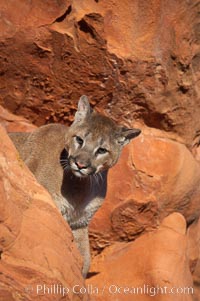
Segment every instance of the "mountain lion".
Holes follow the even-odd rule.
[[[69,128],[63,125],[57,124],[51,124],[43,126],[30,133],[10,133],[10,136],[19,152],[21,157],[38,180],[51,194],[59,210],[70,226],[79,249],[84,259],[83,272],[83,276],[86,277],[90,264],[90,257],[88,233],[88,225],[92,217],[101,205],[106,195],[108,169],[116,163],[123,147],[133,138],[139,135],[141,131],[138,129],[129,129],[125,127],[117,125],[109,118],[102,115],[92,110],[87,97],[83,95],[79,101],[73,124]]]

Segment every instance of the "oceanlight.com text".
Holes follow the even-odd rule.
[[[101,294],[101,295],[105,294],[116,295],[147,295],[151,296],[162,295],[194,295],[194,287],[187,287],[165,286],[160,286],[156,285],[154,286],[146,284],[141,286],[117,285],[115,284],[99,286],[90,285],[84,286],[77,284],[71,287],[62,286],[61,284],[54,284],[50,285],[44,284],[38,284],[33,286],[29,286],[25,288],[26,293],[35,293],[38,295],[60,295],[64,296],[70,294],[80,294],[97,295]]]

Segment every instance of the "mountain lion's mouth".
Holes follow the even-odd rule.
[[[76,176],[79,177],[86,177],[90,175],[86,173],[84,173],[80,170],[79,169],[75,169],[71,168],[72,173]]]
[[[79,169],[76,165],[75,163],[71,163],[70,165],[72,173],[76,176],[79,177],[87,177],[94,173],[94,172],[88,169],[89,168],[85,169]]]
[[[69,166],[73,174],[78,177],[87,177],[95,173],[96,169],[91,166],[80,166],[79,167],[80,163],[78,165],[74,158],[70,157],[69,160]]]

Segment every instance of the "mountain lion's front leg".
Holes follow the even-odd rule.
[[[86,228],[75,229],[77,230],[72,230],[74,237],[76,243],[80,252],[83,257],[83,268],[82,273],[84,278],[86,278],[88,271],[90,267],[90,249],[88,233],[88,227],[84,227]]]

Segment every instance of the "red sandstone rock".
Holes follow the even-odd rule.
[[[200,300],[200,219],[198,220],[190,226],[187,232],[188,238],[188,256],[190,260],[190,270],[192,271],[193,275],[194,284],[195,292],[195,296],[194,301],[196,301]]]
[[[200,170],[199,165],[195,160],[190,151],[182,144],[167,138],[163,133],[153,130],[147,132],[144,127],[143,133],[128,146],[124,150],[118,164],[109,171],[108,190],[106,199],[103,205],[92,220],[90,227],[90,234],[93,249],[98,252],[114,241],[131,241],[143,233],[156,228],[161,220],[170,213],[176,211],[182,213],[186,218],[189,223],[199,217],[200,209]]]
[[[151,233],[146,234],[135,241],[130,243],[118,243],[108,248],[100,255],[94,259],[91,271],[93,276],[87,280],[87,284],[93,286],[93,291],[92,300],[113,301],[117,300],[146,301],[154,300],[159,301],[186,301],[193,300],[193,283],[191,274],[189,268],[189,260],[187,254],[187,246],[186,225],[185,220],[181,214],[174,213],[164,219],[159,229]],[[99,293],[95,294],[95,288],[99,288]],[[118,286],[118,291],[115,290]],[[179,293],[175,290],[178,289]]]
[[[0,215],[0,301],[29,300],[87,300],[87,295],[72,295],[72,289],[74,285],[84,285],[81,273],[81,259],[76,247],[72,241],[72,234],[67,224],[63,219],[54,204],[50,196],[45,189],[40,186],[19,157],[13,145],[2,127],[0,127]],[[66,286],[71,290],[64,298],[58,289]],[[39,294],[37,294],[37,285],[41,285],[40,289]],[[52,287],[52,291],[48,294],[47,289]],[[44,292],[44,286],[46,286],[46,295]]]
[[[156,227],[164,216],[175,210],[182,212],[189,221],[199,215],[199,175],[198,166],[191,154],[181,142],[193,149],[193,153],[199,161],[200,122],[199,81],[200,73],[198,6],[198,1],[167,1],[157,0],[152,2],[139,0],[111,1],[102,0],[52,1],[12,1],[0,0],[0,83],[1,93],[0,104],[18,114],[24,116],[38,125],[54,121],[70,123],[76,107],[76,102],[82,93],[89,95],[95,107],[117,120],[129,124],[138,119],[147,126],[167,131],[169,135],[161,133],[161,137],[154,131],[139,138],[125,150],[120,162],[110,173],[108,197],[103,208],[96,216],[91,225],[92,248],[98,251],[114,241],[129,241]],[[3,124],[9,130],[28,130],[23,121],[8,124],[4,119]],[[9,299],[10,293],[5,290],[3,299]],[[178,144],[168,138],[178,140]]]
[[[0,123],[7,131],[8,132],[29,132],[33,131],[36,127],[23,117],[17,116],[11,113],[7,110],[0,106]]]
[[[24,116],[38,125],[51,121],[70,122],[74,113],[76,102],[82,93],[90,96],[94,105],[100,110],[104,110],[118,120],[131,124],[135,118],[142,120],[146,125],[164,130],[178,133],[190,147],[199,143],[200,115],[199,90],[199,72],[200,68],[199,43],[198,0],[191,1],[157,0],[152,2],[139,0],[111,1],[102,0],[50,1],[13,1],[1,0],[0,7],[1,18],[0,23],[0,75],[1,97],[0,103],[11,111]]]

